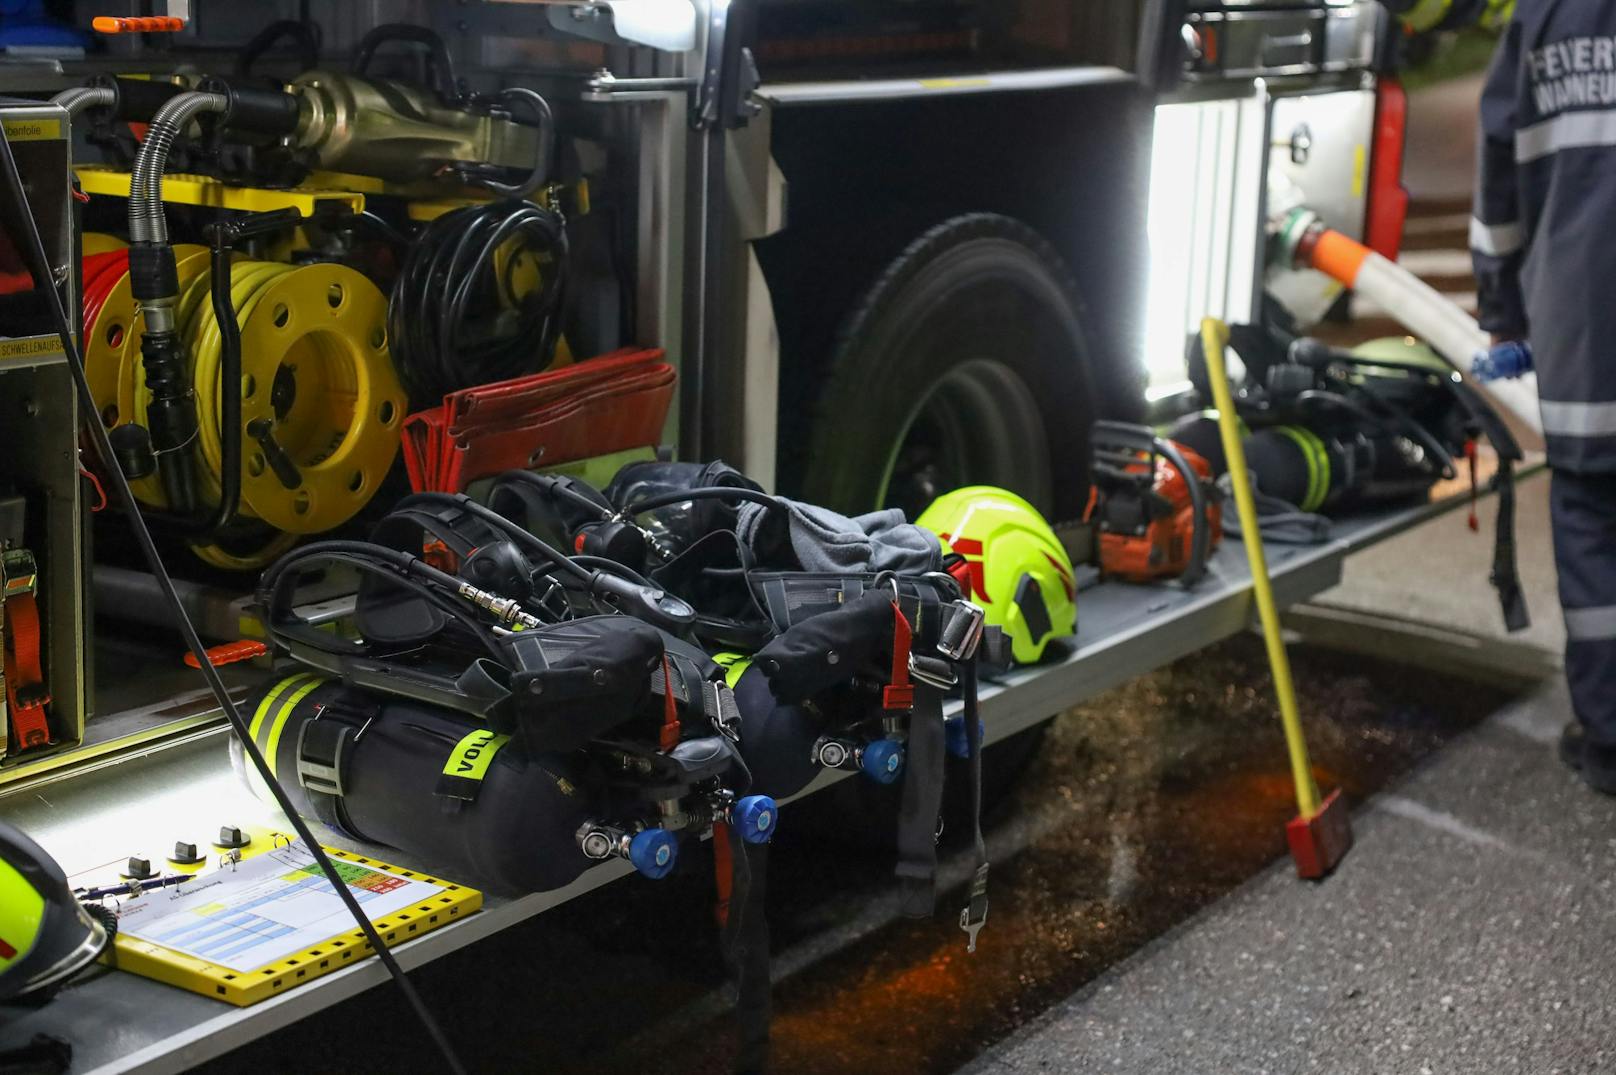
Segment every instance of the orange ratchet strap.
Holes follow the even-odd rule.
[[[45,708],[50,702],[44,681],[41,660],[41,633],[36,599],[32,593],[23,593],[4,602],[4,669],[8,709],[14,743],[13,752],[49,745],[51,739]]]

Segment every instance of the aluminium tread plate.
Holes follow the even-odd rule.
[[[0,1049],[22,1045],[39,1032],[72,1041],[75,1073],[170,1072],[203,1062],[387,980],[381,964],[370,960],[256,1005],[239,1009],[123,972],[110,972],[66,991],[41,1009],[0,1011]],[[1245,629],[1255,616],[1243,547],[1227,540],[1213,559],[1209,576],[1196,588],[1102,584],[1082,591],[1078,643],[1063,659],[1013,673],[1000,682],[984,685],[981,708],[989,742],[1000,740],[1109,688]],[[221,733],[142,755],[71,781],[0,798],[0,814],[25,828],[54,854],[77,856],[63,865],[71,873],[120,860],[144,841],[157,848],[177,832],[224,822],[274,824],[274,816],[249,797],[225,760],[226,740]],[[1281,606],[1303,601],[1338,582],[1345,555],[1456,505],[1456,500],[1375,514],[1337,524],[1334,539],[1319,546],[1269,546],[1270,571]],[[411,969],[631,873],[626,863],[614,862],[593,868],[564,890],[512,899],[491,896],[477,915],[394,949],[400,964]],[[357,845],[314,826],[328,843],[381,856],[401,866],[430,867],[395,851]],[[803,794],[812,793],[850,774],[825,771]],[[204,802],[208,816],[195,817]]]

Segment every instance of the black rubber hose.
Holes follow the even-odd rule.
[[[291,19],[274,21],[257,33],[241,48],[235,67],[236,76],[250,76],[254,65],[274,44],[286,39],[296,45],[300,73],[317,67],[319,63],[320,35],[317,24]]]
[[[534,486],[544,495],[568,501],[574,506],[584,511],[595,515],[603,521],[613,518],[618,510],[603,497],[597,500],[582,492],[565,480],[524,470],[513,470],[502,473],[496,480],[496,485],[519,482]]]
[[[1294,400],[1300,405],[1318,405],[1343,411],[1374,427],[1394,433],[1402,432],[1420,444],[1436,461],[1443,479],[1451,479],[1458,471],[1452,457],[1435,439],[1431,434],[1410,417],[1383,401],[1376,399],[1376,403],[1389,411],[1389,418],[1377,415],[1344,395],[1324,390],[1309,390],[1298,394]]]
[[[415,408],[435,406],[450,392],[536,373],[550,364],[560,335],[568,276],[568,244],[563,218],[556,212],[517,200],[454,209],[428,225],[409,251],[388,300],[388,337],[395,366]],[[508,269],[502,282],[495,258],[525,253],[536,260],[548,256],[540,286],[519,298],[511,293]]]
[[[289,601],[283,601],[282,586],[301,569],[328,564],[345,564],[364,574],[381,577],[423,599],[467,630],[493,659],[505,660],[489,629],[457,594],[460,581],[416,560],[430,571],[417,573],[404,560],[414,560],[409,554],[362,542],[324,542],[306,546],[286,555],[261,576],[257,599],[263,609],[267,628],[277,641],[293,640],[328,653],[358,655],[368,652],[366,643],[355,643],[315,627],[295,616],[286,617]]]

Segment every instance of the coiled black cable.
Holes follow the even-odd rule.
[[[559,212],[522,201],[502,201],[452,210],[430,223],[415,242],[389,298],[388,337],[397,371],[414,408],[434,406],[449,392],[538,372],[550,364],[560,334],[568,271],[568,245],[564,219]],[[523,252],[541,263],[541,284],[524,294],[516,294],[511,266]]]

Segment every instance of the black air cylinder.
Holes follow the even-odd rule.
[[[555,890],[571,882],[593,863],[581,853],[574,837],[584,821],[612,814],[601,782],[576,755],[527,753],[517,741],[503,739],[454,712],[403,699],[354,690],[336,681],[308,674],[275,680],[245,704],[261,750],[275,744],[271,764],[302,816],[330,824],[354,838],[397,848],[447,878],[510,894]],[[262,798],[268,795],[233,741],[232,764]],[[320,764],[333,760],[341,796],[323,795]],[[300,744],[305,758],[300,775]]]

